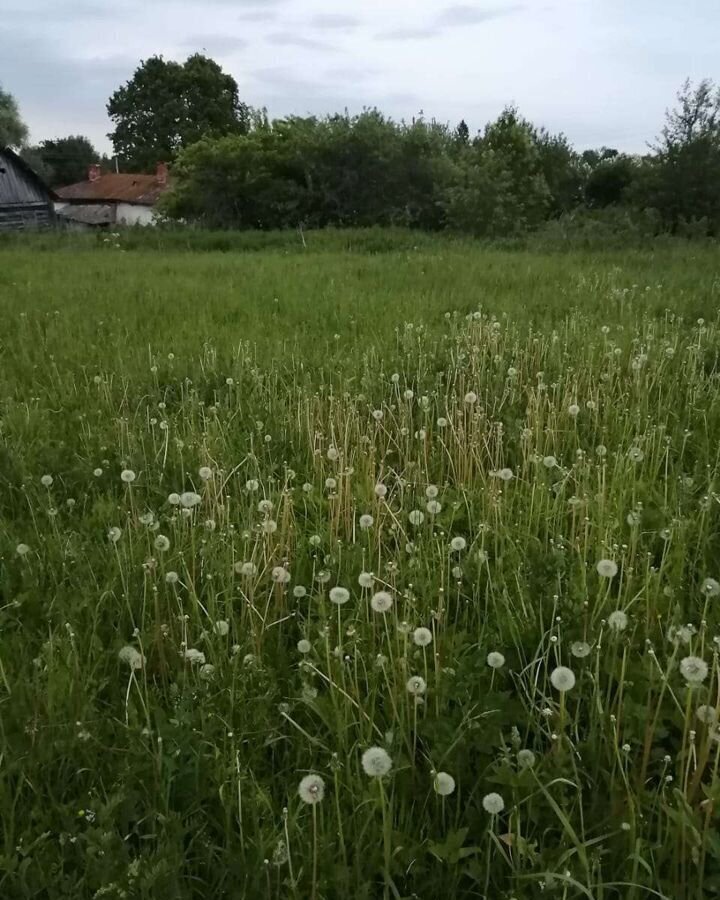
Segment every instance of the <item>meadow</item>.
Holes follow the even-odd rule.
[[[0,254],[0,898],[183,900],[198,898],[555,898],[696,900],[720,895],[720,613],[720,269],[715,249],[680,243],[639,251],[544,253],[405,235],[386,242],[366,235],[271,239],[243,252],[192,252],[181,246],[147,246],[133,233],[105,243],[78,239],[6,242]]]

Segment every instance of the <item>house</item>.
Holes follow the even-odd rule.
[[[9,148],[0,148],[0,232],[6,231],[27,230],[48,227],[55,223],[54,204],[55,195],[27,163]]]
[[[151,225],[154,221],[154,208],[161,195],[168,188],[168,169],[164,163],[159,163],[154,174],[102,173],[100,166],[96,164],[89,167],[87,180],[57,190],[57,200],[55,210],[60,220],[68,226],[81,228],[142,225]]]

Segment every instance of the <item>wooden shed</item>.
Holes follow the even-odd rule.
[[[0,231],[32,230],[52,226],[55,221],[54,203],[55,195],[29,165],[25,162],[12,150],[0,148]]]

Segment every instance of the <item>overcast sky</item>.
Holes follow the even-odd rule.
[[[526,117],[555,131],[564,131],[579,149],[603,144],[629,151],[642,151],[660,130],[665,110],[686,76],[720,78],[720,0],[464,0],[185,0],[0,0],[0,84],[16,96],[34,141],[76,133],[87,134],[102,150],[109,149],[105,102],[114,89],[129,79],[140,60],[156,53],[179,60],[198,50],[211,55],[238,80],[242,100],[254,106],[266,106],[271,116],[317,114],[375,106],[398,119],[420,114],[455,124],[464,117],[474,133],[512,101]]]

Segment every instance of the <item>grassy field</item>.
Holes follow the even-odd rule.
[[[414,237],[392,242],[308,238],[308,249],[283,244],[246,253],[135,249],[137,236],[96,246],[86,241],[7,243],[0,254],[0,898],[185,900],[189,898],[560,898],[697,900],[720,895],[719,769],[720,649],[720,258],[715,250],[679,245],[646,252],[541,255]]]

